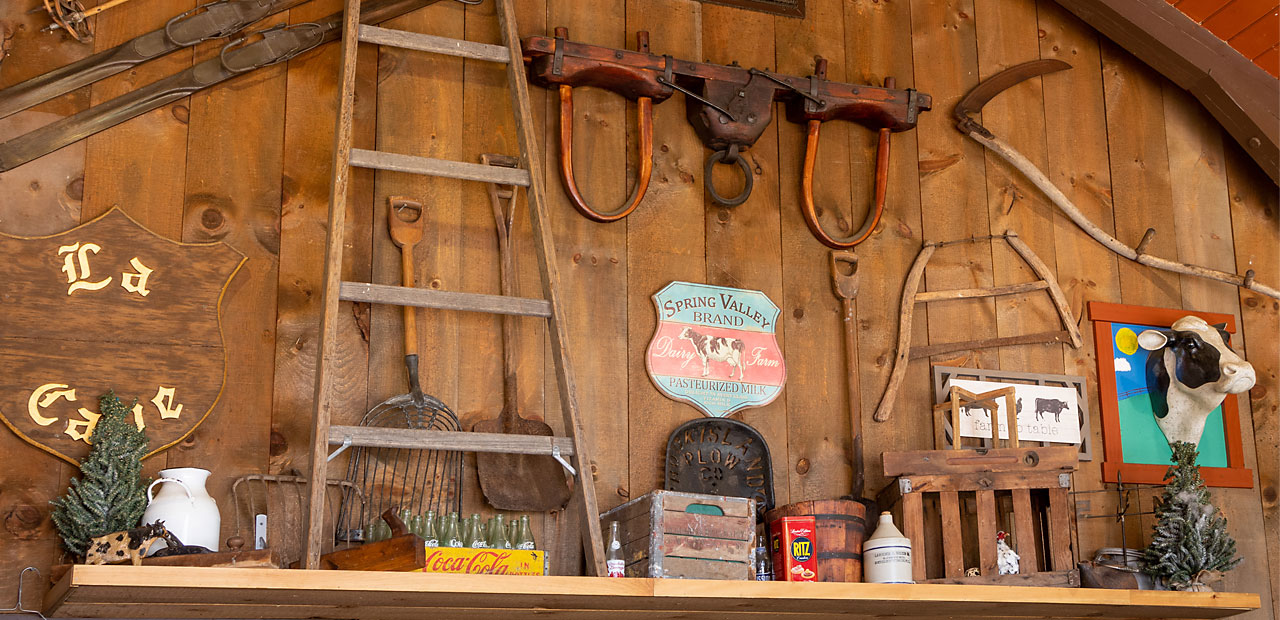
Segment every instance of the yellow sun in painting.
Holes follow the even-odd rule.
[[[1133,355],[1138,350],[1138,341],[1136,333],[1132,330],[1126,327],[1117,331],[1115,338],[1115,342],[1118,349],[1126,355]]]

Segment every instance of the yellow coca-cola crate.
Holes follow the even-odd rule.
[[[463,574],[535,575],[544,575],[545,552],[538,550],[483,549],[469,548],[431,547],[426,549],[425,566],[417,572]]]

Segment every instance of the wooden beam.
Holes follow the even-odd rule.
[[[952,352],[997,347],[1030,344],[1036,344],[1071,343],[1070,333],[1065,330],[1046,332],[1007,337],[991,338],[983,340],[940,344],[911,348],[909,352],[909,358],[914,360]]]
[[[550,317],[550,304],[545,300],[473,293],[456,292],[354,282],[342,282],[340,292],[341,300],[350,301],[422,307],[462,311],[525,316]]]
[[[1037,281],[1028,283],[991,287],[922,292],[916,294],[915,301],[919,303],[998,296],[1030,292],[1047,289],[1050,285],[1045,281]]]
[[[805,583],[776,582],[436,574],[352,571],[219,568],[212,579],[209,568],[75,565],[46,599],[46,613],[63,617],[69,612],[117,617],[235,617],[360,618],[393,617],[365,611],[366,605],[398,610],[394,617],[464,617],[437,612],[470,607],[489,614],[465,617],[536,618],[566,610],[591,610],[595,613],[569,617],[667,617],[673,611],[683,618],[758,618],[761,612],[784,618],[842,617],[846,618],[947,616],[952,618],[1029,617],[1219,618],[1259,608],[1258,594],[1096,590],[994,586],[957,587],[931,584]],[[240,606],[253,607],[255,614],[237,613]]]
[[[566,457],[575,454],[574,441],[566,437],[534,436],[494,433],[434,431],[427,430],[333,425],[330,429],[328,441],[329,445],[342,445],[349,439],[353,447],[370,447],[520,454],[553,455],[553,449],[558,447],[561,455]]]
[[[1183,88],[1191,92],[1244,149],[1274,182],[1280,183],[1280,98],[1276,97],[1277,80],[1209,31],[1201,27],[1165,0],[1056,0],[1059,4]]]

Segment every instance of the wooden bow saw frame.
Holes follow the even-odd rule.
[[[802,212],[809,230],[825,245],[834,249],[849,249],[868,238],[882,215],[886,192],[890,133],[914,129],[919,112],[931,109],[931,96],[912,89],[896,90],[893,78],[886,78],[884,87],[833,82],[826,79],[826,60],[817,57],[814,75],[805,78],[776,74],[757,69],[688,61],[649,52],[647,31],[637,32],[638,51],[616,49],[569,41],[566,28],[555,28],[555,37],[535,36],[523,40],[523,52],[532,82],[560,91],[560,171],[572,204],[586,217],[597,222],[613,222],[628,216],[642,201],[652,170],[652,107],[680,91],[687,96],[686,116],[705,145],[714,151],[704,165],[704,185],[714,202],[731,207],[746,202],[752,187],[752,171],[738,153],[751,147],[771,122],[773,101],[785,102],[787,120],[807,125],[807,141],[802,183]],[[585,202],[574,179],[572,155],[573,87],[596,86],[621,95],[639,104],[640,170],[634,187],[622,208],[609,212],[598,211]],[[874,203],[860,229],[849,237],[836,237],[821,228],[813,198],[813,177],[821,122],[835,120],[853,121],[879,132]],[[744,173],[744,188],[737,197],[724,198],[711,185],[711,168],[717,163],[738,164]]]

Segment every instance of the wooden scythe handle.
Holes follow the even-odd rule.
[[[589,206],[579,190],[574,177],[573,166],[573,107],[572,86],[559,85],[560,107],[560,170],[562,179],[571,202],[582,215],[593,221],[603,223],[613,222],[626,217],[640,204],[647,190],[652,170],[653,128],[653,103],[650,97],[638,97],[639,149],[639,170],[635,184],[623,207],[613,212],[600,212]]]

